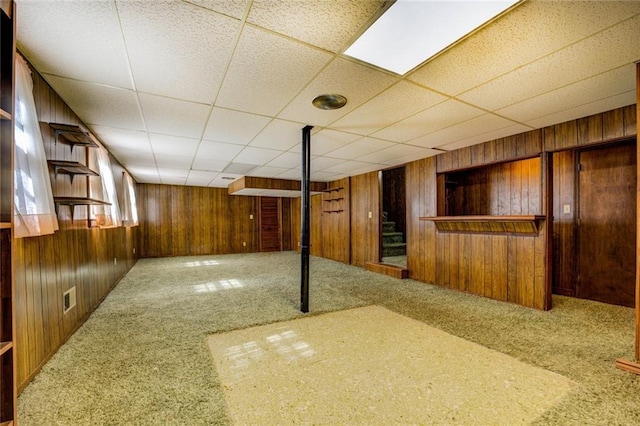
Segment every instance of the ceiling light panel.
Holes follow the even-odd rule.
[[[215,105],[223,107],[265,115],[274,116],[310,81],[315,74],[332,57],[326,52],[320,51],[266,31],[251,27],[245,26]]]
[[[208,116],[210,107],[202,104],[141,93],[139,93],[139,97],[147,127],[150,132],[199,139],[203,133]]]
[[[501,13],[517,2],[513,0],[501,1],[431,1],[397,0],[360,38],[345,51],[345,54],[401,75],[409,71]]]
[[[503,16],[465,40],[439,55],[436,61],[430,61],[409,75],[409,79],[451,95],[456,95],[502,75],[585,38],[635,14],[639,13],[640,2],[576,1],[525,1]]]
[[[272,120],[268,117],[230,110],[215,107],[212,112],[205,130],[204,139],[212,141],[246,145]]]
[[[449,98],[406,81],[401,81],[358,108],[332,124],[332,127],[361,134],[368,135],[396,122],[448,99]]]
[[[17,23],[18,47],[29,59],[41,73],[48,73],[89,82],[93,82],[122,88],[133,89],[125,47],[117,17],[116,8],[114,2],[57,2],[53,8],[39,1],[19,1],[19,17]],[[59,55],[64,50],[65,60],[59,60]],[[47,13],[40,13],[44,8]]]
[[[129,90],[109,87],[101,85],[82,82],[49,75],[43,75],[55,90],[65,101],[73,111],[77,111],[79,117],[86,125],[101,125],[138,130],[145,130],[144,124],[135,92]]]
[[[283,110],[279,117],[300,122],[304,122],[316,126],[325,126],[341,117],[398,81],[396,77],[367,66],[342,58],[336,58]],[[347,98],[347,104],[342,108],[335,110],[318,110],[311,102],[316,96],[327,93],[337,93]]]
[[[463,100],[473,103],[492,111],[513,104],[520,100],[536,96],[575,82],[624,65],[633,63],[640,58],[640,43],[636,43],[632,49],[620,40],[631,39],[638,39],[640,24],[640,14],[635,17],[586,39],[525,66],[459,96]],[[552,68],[556,78],[547,78]],[[635,80],[634,75],[629,75],[630,82]],[[527,80],[527,84],[521,83]]]
[[[240,26],[239,21],[184,2],[122,2],[118,1],[117,5],[131,63],[132,70],[137,90],[191,101],[212,104],[231,54]]]
[[[263,130],[250,144],[250,146],[276,149],[284,151],[288,150],[294,146],[301,143],[302,137],[302,129],[305,125],[304,124],[276,119],[267,125]]]
[[[357,1],[350,0],[332,1],[313,1],[304,3],[304,7],[300,7],[300,1],[280,0],[254,0],[247,21],[254,24],[322,48],[337,53],[382,6],[384,1],[379,0]]]

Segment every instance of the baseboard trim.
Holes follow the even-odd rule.
[[[634,374],[640,375],[640,364],[635,362],[622,359],[618,359],[615,364],[616,368],[633,373]]]

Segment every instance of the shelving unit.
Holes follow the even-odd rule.
[[[71,183],[73,183],[74,176],[78,175],[91,176],[99,176],[99,174],[81,163],[76,161],[52,160],[48,160],[48,164],[51,165],[54,171],[54,176],[57,178],[58,173],[65,174],[70,176]]]
[[[93,148],[97,148],[99,145],[95,142],[91,133],[77,125],[71,125],[56,123],[49,123],[49,126],[54,130],[56,143],[58,142],[69,145],[72,153],[75,146],[79,146]]]
[[[13,257],[13,190],[14,104],[15,21],[14,16],[15,4],[10,0],[0,0],[0,425],[13,425],[16,417],[15,352],[13,343],[14,333],[14,310]]]
[[[344,211],[344,187],[336,187],[334,188],[329,188],[323,191],[323,213],[338,213]]]

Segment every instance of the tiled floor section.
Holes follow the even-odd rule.
[[[528,424],[563,397],[576,385],[563,376],[525,364],[511,357],[446,333],[378,306],[370,306],[209,336],[208,342],[225,394],[231,417],[235,424],[426,424]]]

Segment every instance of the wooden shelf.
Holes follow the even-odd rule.
[[[473,233],[494,234],[531,235],[537,235],[539,230],[540,224],[545,218],[545,216],[539,215],[498,216],[466,216],[450,216],[420,217],[419,220],[431,221],[435,223],[436,227],[439,232]]]
[[[0,356],[7,352],[8,351],[13,348],[13,343],[9,341],[10,342],[0,342]]]
[[[9,120],[11,120],[12,119],[12,115],[8,112],[1,108],[0,109],[0,119]]]
[[[335,198],[328,198],[322,200],[324,201],[337,201],[342,200],[345,198],[343,197],[339,197]]]
[[[60,205],[65,205],[70,207],[71,211],[71,219],[73,223],[74,212],[74,208],[79,205],[83,206],[100,205],[110,205],[112,204],[101,200],[84,197],[54,197],[55,208],[57,214]]]
[[[11,229],[11,225],[12,226],[10,222],[0,222],[0,229]]]
[[[345,211],[342,209],[336,209],[338,210],[323,210],[323,213],[337,213]]]
[[[91,133],[76,125],[71,125],[55,123],[49,123],[49,126],[54,130],[56,142],[64,143],[70,146],[71,153],[73,152],[73,148],[77,145],[90,148],[97,148],[99,145],[95,142]]]
[[[342,191],[343,187],[335,187],[333,188],[328,188],[322,191],[323,192],[327,193],[340,191],[341,189]]]
[[[97,172],[93,171],[83,164],[75,161],[48,160],[48,164],[52,165],[54,172],[55,178],[60,173],[69,175],[72,183],[75,175],[100,176]]]

